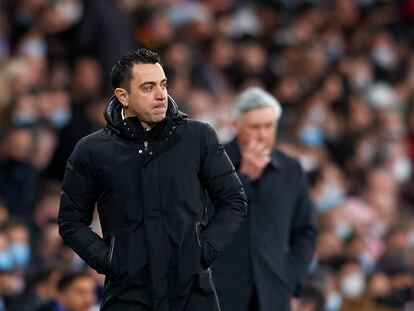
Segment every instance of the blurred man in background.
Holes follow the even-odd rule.
[[[281,107],[275,98],[260,88],[247,88],[236,100],[234,105],[235,119],[234,123],[237,134],[236,138],[226,146],[226,150],[236,168],[247,194],[249,205],[249,213],[248,220],[215,265],[216,284],[223,311],[253,311],[290,310],[290,297],[298,295],[312,257],[315,243],[316,231],[313,219],[312,204],[309,197],[306,178],[298,161],[275,149],[277,125],[281,115]]]

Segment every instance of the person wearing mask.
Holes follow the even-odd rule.
[[[253,87],[245,90],[239,95],[234,104],[236,138],[224,147],[237,170],[247,195],[249,206],[249,214],[248,218],[229,246],[217,261],[213,268],[218,294],[222,307],[222,311],[289,311],[291,298],[299,294],[314,251],[316,232],[313,217],[313,206],[310,199],[305,175],[298,161],[275,148],[277,127],[281,114],[281,107],[275,98],[261,88]]]
[[[358,261],[357,259],[349,258],[345,258],[338,271],[338,287],[341,298],[341,305],[335,310],[342,311],[352,311],[356,310],[367,311],[395,311],[404,309],[402,308],[391,308],[385,303],[384,298],[390,297],[388,293],[384,295],[384,293],[378,294],[378,289],[374,290],[375,287],[379,287],[378,284],[374,284],[374,282],[378,282],[378,277],[375,274],[371,275],[371,279],[368,279],[364,273],[362,265]],[[385,290],[389,293],[389,289],[382,288]],[[384,283],[381,287],[387,286]]]
[[[247,202],[241,183],[232,164],[212,128],[204,123],[188,119],[186,115],[180,112],[167,91],[167,79],[157,53],[141,48],[122,57],[112,69],[112,82],[114,93],[105,111],[107,127],[79,140],[67,163],[62,192],[58,221],[60,234],[65,242],[96,271],[107,276],[100,310],[107,311],[194,311],[216,311],[220,310],[210,270],[212,264],[237,231],[245,218]],[[103,239],[89,229],[93,216],[96,202],[102,228]],[[215,207],[215,213],[209,218],[206,212],[208,193]]]

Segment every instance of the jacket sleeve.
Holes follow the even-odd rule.
[[[109,248],[106,242],[90,229],[97,197],[97,186],[93,174],[91,158],[89,152],[85,147],[85,143],[80,140],[76,146],[67,163],[63,182],[59,213],[58,219],[59,233],[64,241],[89,265],[99,273],[106,274],[107,270],[107,255]]]
[[[247,214],[247,200],[241,183],[230,160],[225,151],[223,146],[219,144],[218,139],[213,129],[207,125],[206,136],[205,136],[203,157],[200,174],[200,178],[203,186],[207,191],[214,206],[215,211],[209,223],[201,232],[201,236],[203,243],[203,266],[209,267],[228,243],[229,243],[241,225]]]
[[[309,195],[308,187],[305,175],[298,162],[299,177],[296,202],[294,213],[292,220],[290,236],[290,248],[288,258],[290,265],[294,270],[296,275],[295,282],[293,289],[293,293],[296,297],[300,294],[301,288],[306,276],[310,263],[312,259],[316,241],[317,233],[314,220],[313,209],[313,205]]]
[[[251,178],[247,175],[242,173],[238,170],[236,170],[238,176],[241,182],[247,198],[248,203],[253,201],[254,194],[252,186],[252,182]]]

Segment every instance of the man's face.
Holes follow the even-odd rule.
[[[6,153],[12,158],[21,161],[30,159],[30,152],[32,147],[33,141],[33,137],[31,132],[27,129],[21,128],[23,129],[16,129],[11,131],[8,135],[5,143]]]
[[[276,140],[276,133],[277,123],[274,110],[270,107],[262,107],[246,111],[234,124],[238,138],[239,144],[242,150],[249,144],[254,143],[264,145],[267,149],[271,149],[274,145]]]
[[[60,295],[60,303],[64,306],[65,310],[72,311],[88,311],[94,305],[96,301],[95,288],[95,284],[92,278],[86,277],[79,277],[72,282]]]
[[[163,120],[166,115],[168,99],[167,94],[167,80],[163,69],[160,64],[134,64],[132,71],[132,79],[130,82],[130,90],[120,95],[121,99],[116,92],[118,98],[125,107],[125,117],[136,116],[140,119],[140,121],[150,126]]]

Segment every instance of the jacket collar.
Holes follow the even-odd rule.
[[[236,168],[240,168],[241,158],[241,152],[237,141],[237,137],[234,138],[234,139],[225,146],[226,151],[231,160]],[[271,156],[270,165],[277,170],[281,170],[281,167],[279,159],[278,152],[276,148],[272,148],[270,156]]]
[[[105,119],[107,122],[107,126],[119,134],[135,139],[139,137],[136,135],[141,136],[140,133],[144,133],[145,131],[136,130],[142,127],[137,118],[126,118],[124,121],[121,114],[122,108],[122,104],[118,100],[114,94],[109,100],[105,109],[104,114]],[[187,118],[187,115],[182,112],[178,110],[178,106],[177,105],[172,97],[168,95],[168,106],[167,110],[166,117],[161,123],[165,123],[166,120],[172,120],[176,124],[180,124],[183,119]],[[158,124],[154,129],[158,127]]]

